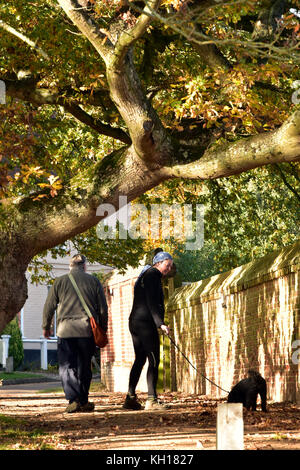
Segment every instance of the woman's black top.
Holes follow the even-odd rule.
[[[151,267],[144,273],[142,275],[137,281],[134,288],[134,298],[132,310],[130,316],[130,321],[137,321],[154,323],[158,329],[164,322],[164,296],[161,281],[162,275],[160,271],[154,267]]]

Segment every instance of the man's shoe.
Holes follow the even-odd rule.
[[[138,401],[136,395],[132,396],[128,394],[127,394],[123,407],[125,409],[135,410],[139,410],[143,407],[142,406]]]
[[[83,412],[90,412],[94,411],[95,406],[94,403],[90,402],[85,403],[87,404],[81,405],[80,406],[80,411]]]
[[[157,400],[157,398],[149,398],[146,400],[145,409],[146,410],[165,410],[169,408],[169,406],[162,403]]]
[[[67,406],[65,411],[68,413],[70,413],[79,412],[81,408],[80,404],[78,403],[80,402],[75,401],[71,403]]]

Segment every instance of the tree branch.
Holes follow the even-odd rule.
[[[31,80],[4,80],[6,87],[6,91],[7,95],[33,104],[39,106],[47,104],[54,105],[59,105],[81,122],[85,124],[99,133],[116,139],[128,145],[131,145],[131,139],[122,129],[113,127],[102,123],[99,119],[95,119],[80,107],[79,104],[61,95],[58,91],[54,91],[44,88],[36,88],[36,83]]]
[[[96,49],[107,65],[107,77],[110,90],[110,96],[117,107],[127,126],[134,146],[137,153],[143,158],[151,160],[155,154],[154,150],[155,144],[159,144],[166,139],[166,133],[158,117],[144,93],[141,83],[135,69],[133,61],[128,52],[132,43],[144,32],[151,19],[148,13],[149,7],[156,8],[159,4],[161,0],[151,0],[145,8],[143,14],[139,18],[135,27],[133,27],[133,34],[128,41],[128,36],[123,36],[124,45],[119,44],[118,54],[115,54],[114,46],[111,40],[108,39],[109,31],[103,33],[93,19],[88,13],[86,7],[80,5],[77,0],[57,0],[69,17]],[[123,58],[126,56],[126,62],[124,59],[121,67],[116,67],[116,63],[120,65],[120,53]],[[154,132],[158,140],[153,139]],[[122,26],[124,31],[124,23]]]
[[[127,53],[129,48],[141,37],[142,37],[146,30],[152,20],[151,16],[152,12],[156,10],[159,6],[162,0],[151,0],[146,3],[146,6],[141,14],[138,18],[134,26],[129,30],[123,31],[120,36],[115,46],[114,58],[113,61],[114,67],[118,67],[123,60]]]
[[[225,70],[228,70],[232,68],[231,64],[221,52],[219,48],[214,44],[207,44],[203,45],[197,42],[191,41],[191,43],[194,49],[199,55],[202,61],[210,67],[210,68],[215,69],[219,67]],[[198,32],[203,34],[203,36],[209,39],[204,33],[200,25],[196,24],[195,28]]]
[[[203,45],[187,38],[188,40],[199,55],[204,64],[207,64],[210,68],[215,69],[218,67],[228,70],[232,67],[230,63],[215,44],[207,44]],[[217,3],[213,0],[201,0],[199,1],[194,1],[188,10],[189,15],[188,22],[193,23],[193,27],[198,34],[203,38],[209,40],[209,37],[205,33],[201,25],[200,17],[199,19],[197,14],[202,13],[200,16],[205,16],[203,11],[212,7],[220,6],[220,2]],[[186,14],[187,13],[183,12],[183,22],[187,21]]]
[[[30,39],[26,36],[16,30],[12,27],[6,23],[4,21],[0,20],[0,27],[11,34],[12,34],[27,44],[42,56],[44,59],[49,60],[49,57],[47,53],[37,46],[35,42]]]
[[[57,0],[59,4],[64,11],[71,20],[83,34],[91,43],[99,54],[105,61],[112,54],[113,50],[113,46],[107,34],[104,30],[101,30],[99,26],[88,12],[88,9],[80,5],[77,0]]]
[[[100,204],[112,204],[117,211],[120,203],[119,195],[126,195],[128,203],[166,179],[164,168],[158,168],[155,172],[141,159],[136,154],[132,145],[128,148],[122,148],[108,155],[94,165],[92,176],[90,169],[79,173],[70,180],[68,184],[59,191],[56,197],[48,199],[44,198],[38,202],[34,200],[35,194],[29,196],[17,198],[7,202],[4,210],[10,211],[12,207],[17,220],[17,212],[19,216],[18,228],[21,234],[26,233],[26,242],[29,247],[32,256],[45,249],[53,247],[94,226],[102,219],[106,217],[104,211],[97,211]]]
[[[208,37],[195,27],[196,22],[195,20],[197,9],[201,15],[199,17],[204,15],[203,8],[198,6],[197,8],[193,9],[194,27],[190,28],[190,23],[186,18],[191,18],[189,14],[188,15],[184,14],[181,19],[180,13],[176,13],[171,16],[167,15],[163,16],[160,12],[152,11],[151,15],[153,19],[159,21],[183,36],[190,42],[202,46],[215,45],[216,47],[221,46],[229,46],[238,49],[243,49],[247,48],[249,54],[263,58],[290,62],[294,61],[297,65],[300,61],[297,51],[299,47],[299,43],[294,40],[294,41],[289,44],[285,44],[281,46],[276,46],[275,40],[271,42],[251,40],[242,38],[237,35],[236,37],[224,39],[220,39],[212,37]],[[244,2],[241,0],[236,0],[235,4]],[[224,5],[231,4],[234,2],[224,2]],[[221,3],[216,2],[214,6],[220,6]],[[200,22],[200,19],[196,20]]]
[[[191,163],[185,164],[177,164],[168,168],[169,177],[181,177],[191,179],[214,179],[229,176],[236,174],[269,164],[284,162],[300,161],[300,111],[296,111],[280,128],[272,132],[257,135],[229,145],[221,149],[209,149],[204,153],[203,157]]]
[[[86,112],[78,105],[74,104],[64,103],[63,105],[65,110],[67,111],[80,121],[96,131],[100,134],[108,136],[121,141],[129,145],[131,144],[131,139],[123,130],[119,128],[115,128],[109,125],[103,123],[99,120],[94,118]]]
[[[275,167],[278,171],[285,185],[298,199],[300,202],[300,195],[287,180],[285,175],[284,173],[278,164],[273,165],[275,166]]]

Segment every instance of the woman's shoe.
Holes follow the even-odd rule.
[[[165,410],[169,408],[169,406],[158,401],[157,398],[149,398],[146,400],[145,409],[146,410]]]
[[[132,395],[127,394],[123,407],[125,409],[135,410],[139,410],[143,407],[142,406],[138,401],[136,395],[130,396]]]

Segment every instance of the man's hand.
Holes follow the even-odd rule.
[[[49,339],[51,335],[50,330],[43,330],[43,336],[47,339]]]
[[[170,330],[168,326],[163,324],[163,325],[160,326],[160,327],[164,334],[169,335]]]

